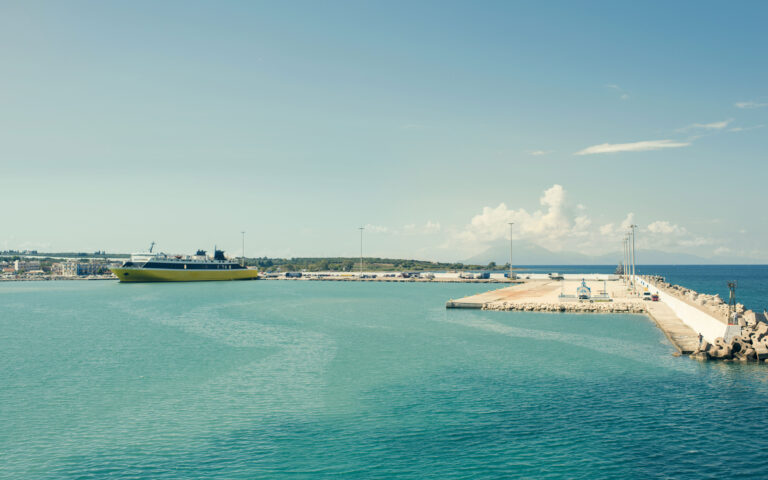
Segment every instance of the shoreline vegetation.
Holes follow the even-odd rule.
[[[48,280],[86,278],[86,277],[104,279],[114,278],[108,267],[120,266],[131,255],[120,253],[109,253],[101,251],[92,253],[74,252],[49,253],[33,251],[0,251],[0,280]],[[290,258],[256,257],[247,257],[243,260],[239,257],[231,256],[233,260],[245,261],[245,266],[257,269],[265,274],[293,272],[358,272],[360,268],[360,257],[298,257]],[[494,261],[484,265],[455,262],[440,262],[412,259],[400,259],[373,257],[363,257],[363,268],[365,272],[430,272],[463,271],[508,272],[510,268],[509,264],[497,265]],[[513,267],[512,270],[523,270],[525,267]]]
[[[298,257],[289,259],[261,257],[263,258],[246,258],[246,266],[256,267],[266,273],[293,271],[322,272],[328,271],[333,272],[351,272],[358,271],[360,267],[360,257]],[[468,270],[509,271],[509,264],[497,265],[494,261],[486,265],[440,262],[410,259],[396,259],[373,257],[363,257],[363,270],[367,272],[413,271],[437,271]],[[514,271],[520,268],[513,268]]]

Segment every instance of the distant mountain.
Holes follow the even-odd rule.
[[[570,251],[552,251],[529,242],[514,242],[513,249],[513,263],[519,265],[616,265],[621,262],[622,253],[618,251],[601,255],[587,255]],[[757,264],[766,262],[757,259],[742,257],[719,257],[707,258],[692,254],[667,252],[659,250],[644,250],[636,250],[637,263],[649,265],[680,264]],[[495,262],[502,265],[509,262],[509,244],[504,242],[493,245],[484,251],[463,261],[468,264],[486,264],[490,262]]]

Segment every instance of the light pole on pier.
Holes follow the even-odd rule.
[[[241,231],[242,239],[242,265],[245,266],[245,262],[244,245],[245,231]]]
[[[360,233],[360,274],[362,278],[363,268],[363,231],[365,227],[360,226],[362,227],[359,227]]]
[[[635,271],[636,262],[635,255],[635,231],[638,226],[634,224],[630,226],[632,233],[631,257],[632,269],[632,279],[633,293],[637,293],[635,277],[636,272]]]
[[[628,231],[625,235],[625,266],[626,264],[625,273],[625,281],[628,292],[631,288],[631,265],[630,242],[630,235]]]
[[[622,244],[623,246],[622,277],[625,284],[628,288],[628,272],[627,274],[628,266],[628,262],[627,253],[628,249],[627,247],[628,241],[628,237],[625,233]]]
[[[512,262],[513,254],[513,240],[512,236],[513,232],[513,228],[514,222],[509,222],[510,230],[510,257],[509,276],[509,280],[512,281],[514,277],[513,274]]]

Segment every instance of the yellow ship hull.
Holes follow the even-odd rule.
[[[258,278],[258,271],[249,269],[221,270],[200,270],[156,269],[114,267],[110,269],[118,278],[122,282],[178,282],[201,281],[221,281],[244,280],[252,280]]]

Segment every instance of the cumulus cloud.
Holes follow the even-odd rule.
[[[625,232],[633,225],[635,224],[635,214],[631,212],[627,214],[626,218],[621,222],[621,230]]]
[[[588,147],[575,153],[577,155],[585,155],[611,153],[644,151],[685,147],[692,144],[688,142],[666,139],[664,140],[657,140],[634,142],[630,143],[612,144],[606,143]]]
[[[734,104],[735,107],[743,109],[752,109],[766,107],[768,106],[768,103],[763,103],[752,101],[741,101],[743,102],[738,102]]]
[[[461,229],[448,227],[444,248],[462,252],[467,255],[478,253],[509,238],[510,230],[509,223],[513,221],[513,238],[554,251],[575,251],[586,254],[601,254],[620,251],[622,238],[626,235],[632,225],[640,224],[637,230],[637,247],[643,249],[657,249],[671,251],[694,251],[704,255],[703,247],[718,248],[723,242],[711,237],[699,235],[669,220],[655,220],[649,223],[639,222],[634,212],[627,213],[624,217],[596,225],[584,205],[571,201],[566,191],[561,185],[556,184],[542,192],[539,201],[539,208],[532,210],[523,208],[513,209],[502,203],[495,206],[486,206]]]
[[[424,229],[425,233],[435,233],[441,230],[441,226],[439,222],[434,222],[430,220],[424,225]]]
[[[575,214],[579,209],[569,207],[566,200],[566,192],[561,185],[556,184],[543,192],[539,202],[542,208],[530,213],[524,207],[517,210],[508,208],[504,202],[495,207],[484,207],[481,213],[474,216],[466,227],[455,235],[455,239],[465,244],[474,245],[487,244],[502,238],[508,238],[510,222],[514,223],[513,230],[516,237],[533,239],[549,248],[558,249],[562,247],[561,240],[567,237],[582,236],[591,224],[591,220],[584,214]]]
[[[682,234],[686,233],[685,228],[678,226],[680,225],[673,224],[667,221],[656,221],[648,225],[647,230],[653,233],[670,234]]]
[[[605,236],[610,235],[614,233],[615,226],[613,223],[609,223],[601,226],[599,229],[600,234]]]
[[[685,227],[663,220],[659,220],[651,223],[645,228],[644,232],[649,238],[649,243],[658,247],[682,247],[686,248],[706,246],[716,243],[714,239],[708,237],[695,235],[688,231]]]
[[[599,227],[599,232],[601,236],[614,239],[626,234],[635,221],[635,214],[631,212],[618,224],[612,222],[603,225]]]

